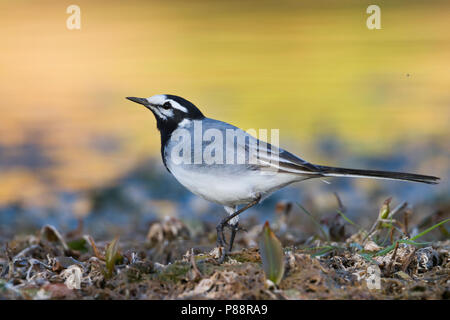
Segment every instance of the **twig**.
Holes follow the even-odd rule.
[[[8,280],[12,278],[14,271],[14,263],[13,261],[11,249],[10,250],[8,242],[6,242],[5,247],[5,251],[8,262]]]
[[[86,235],[87,239],[91,245],[94,252],[94,255],[101,260],[105,261],[105,257],[101,254],[100,253],[97,248],[93,238],[89,235]]]
[[[414,247],[413,251],[409,254],[404,263],[402,266],[402,270],[404,273],[412,261],[413,257],[414,257],[417,250],[417,249],[418,248]]]
[[[389,237],[391,244],[393,241],[394,233],[396,229],[394,228],[396,227],[392,226],[389,232]]]
[[[387,272],[388,277],[391,273],[391,270],[393,265],[395,262],[397,251],[399,244],[399,242],[397,241],[395,246],[393,254],[391,258],[390,264],[388,265]]]
[[[20,257],[24,256],[29,252],[38,248],[40,247],[37,245],[33,245],[31,246],[26,248],[21,251],[12,259],[13,263],[17,262],[17,261]]]
[[[194,251],[192,247],[191,249],[190,261],[191,263],[195,274],[195,278],[203,278],[203,276],[199,269],[198,268],[196,264]]]
[[[346,208],[343,204],[337,192],[335,192],[333,193],[336,198],[336,199],[338,203],[339,209],[340,207],[341,212],[345,213],[346,212]]]
[[[409,226],[409,215],[412,213],[410,212],[412,211],[408,210],[404,212],[403,219],[404,217],[403,228],[404,233],[409,239],[409,230],[408,232]]]
[[[399,204],[396,208],[389,213],[388,218],[389,219],[390,219],[396,214],[402,211],[406,208],[408,204],[407,202],[402,202],[404,203]]]
[[[369,231],[364,238],[362,242],[363,244],[369,237],[370,239],[376,230],[377,225],[378,227],[379,222],[378,217],[375,222],[372,226]]]
[[[392,217],[396,214],[402,211],[406,208],[408,204],[407,202],[403,202],[391,211],[386,220],[392,220]],[[380,219],[380,217],[378,217],[370,229],[370,230],[364,238],[362,242],[364,243],[368,238],[371,238],[379,224],[384,219]]]

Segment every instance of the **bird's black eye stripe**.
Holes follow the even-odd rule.
[[[162,107],[166,109],[169,109],[173,107],[171,105],[170,102],[165,102]]]

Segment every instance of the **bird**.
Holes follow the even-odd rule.
[[[223,262],[227,254],[232,251],[236,232],[241,229],[239,225],[239,215],[243,212],[259,203],[274,192],[290,184],[314,178],[341,177],[353,177],[410,181],[431,184],[439,183],[439,177],[410,173],[335,167],[313,164],[277,146],[258,139],[247,132],[229,123],[207,117],[192,103],[182,97],[170,94],[158,94],[147,98],[125,97],[129,100],[142,105],[152,112],[156,120],[156,125],[161,137],[161,155],[164,166],[174,176],[176,180],[193,193],[207,200],[223,206],[228,215],[216,225],[217,245],[221,253],[219,260]],[[231,228],[231,235],[227,244],[224,234],[224,228]]]

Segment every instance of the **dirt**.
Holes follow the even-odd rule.
[[[360,230],[338,241],[325,240],[318,237],[296,242],[289,230],[277,233],[283,245],[284,275],[280,283],[276,285],[266,279],[258,247],[254,245],[260,235],[260,224],[238,236],[237,245],[241,248],[230,253],[223,264],[218,264],[218,250],[214,248],[215,235],[213,226],[205,224],[201,232],[194,235],[184,223],[172,218],[153,223],[146,238],[96,240],[78,230],[63,235],[52,226],[46,226],[34,234],[22,235],[3,241],[0,256],[0,299],[450,299],[450,240],[415,242],[399,234],[389,242],[381,244],[384,231],[388,237],[392,230],[378,229],[378,236],[370,235],[365,230]]]

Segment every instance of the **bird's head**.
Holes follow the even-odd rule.
[[[160,94],[148,98],[126,97],[130,100],[143,105],[147,108],[152,111],[157,121],[158,128],[161,130],[161,128],[175,126],[182,121],[186,119],[191,120],[196,120],[203,119],[204,117],[200,110],[192,103],[178,96],[166,94]]]

